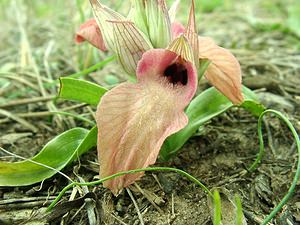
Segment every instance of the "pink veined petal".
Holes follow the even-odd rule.
[[[214,86],[235,104],[239,104],[243,102],[244,99],[241,90],[242,86],[241,81],[241,71],[239,63],[235,57],[228,50],[221,47],[217,46],[211,38],[198,36],[199,46],[199,58],[211,60],[211,63],[205,73],[205,77],[209,80],[212,85]]]
[[[76,43],[80,43],[86,41],[87,41],[97,48],[103,51],[105,51],[107,50],[105,46],[101,31],[95,19],[89,19],[89,20],[82,24],[79,29],[76,33],[76,35],[75,39]]]
[[[188,41],[186,37],[183,34],[173,40],[169,45],[167,48],[167,50],[169,50],[175,53],[180,56],[180,57],[186,61],[191,62],[194,64],[194,59],[193,52],[191,46]]]
[[[175,38],[184,33],[185,32],[185,28],[180,22],[176,21],[174,21],[171,25],[172,35],[173,33],[173,38]]]
[[[94,15],[103,35],[103,39],[105,40],[106,47],[110,50],[115,51],[115,46],[113,34],[113,28],[109,22],[107,21],[123,21],[127,19],[125,17],[106,6],[101,3],[100,0],[90,0],[90,1]]]
[[[186,88],[190,82],[197,82],[195,68],[189,63],[179,65],[186,69],[188,78],[192,79],[184,84],[171,82],[165,74],[169,67],[181,63],[176,54],[172,52],[162,49],[154,49],[146,52],[143,56],[138,66],[137,73],[138,83],[134,84],[128,83],[124,83],[114,88],[108,92],[102,97],[96,113],[96,118],[98,129],[98,153],[100,165],[100,177],[102,178],[121,171],[147,167],[155,162],[162,144],[167,137],[183,128],[188,123],[188,119],[183,110],[192,98]],[[116,196],[123,187],[128,186],[141,177],[143,173],[130,174],[115,178],[104,182],[104,186],[111,189]]]
[[[131,75],[135,74],[138,61],[141,59],[143,53],[152,48],[151,44],[143,34],[132,22],[128,21],[109,21],[113,29],[114,38],[115,44],[115,49],[120,63],[126,72]]]

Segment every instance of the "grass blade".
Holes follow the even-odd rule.
[[[103,183],[103,182],[114,178],[120,176],[127,174],[130,174],[149,171],[158,171],[171,172],[169,171],[175,172],[185,177],[189,180],[193,182],[209,195],[212,199],[213,195],[206,186],[199,181],[199,180],[188,173],[182,170],[176,168],[166,167],[147,167],[149,168],[144,168],[125,171],[120,172],[95,181],[85,183],[73,182],[66,186],[59,194],[56,198],[49,206],[47,209],[47,211],[53,210],[52,209],[62,197],[66,192],[66,191],[75,186],[95,186]]]
[[[262,125],[263,119],[266,114],[271,114],[269,113],[275,114],[275,116],[279,118],[287,125],[289,129],[292,133],[296,143],[298,154],[298,160],[296,172],[294,178],[290,187],[287,194],[285,195],[279,203],[272,211],[264,220],[261,224],[262,225],[267,225],[283,207],[291,197],[292,196],[300,177],[300,139],[298,134],[296,130],[288,118],[281,113],[275,110],[269,109],[262,112],[258,120],[258,133],[260,145],[260,149],[256,159],[254,163],[250,166],[248,170],[251,172],[255,170],[260,162],[263,156],[265,148],[264,147],[264,143],[262,131]]]

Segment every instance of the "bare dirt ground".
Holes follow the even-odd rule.
[[[6,20],[0,24],[4,30],[0,47],[0,108],[7,113],[0,112],[0,146],[23,157],[33,156],[51,139],[63,131],[76,126],[89,127],[87,123],[59,115],[54,115],[49,111],[66,110],[83,115],[92,120],[95,109],[89,106],[48,98],[57,94],[57,86],[44,87],[43,83],[54,80],[61,75],[68,75],[105,58],[105,54],[92,50],[91,57],[88,61],[83,52],[88,51],[88,46],[78,47],[73,44],[73,35],[76,25],[70,26],[70,17],[78,12],[72,4],[65,3],[69,8],[67,12],[53,11],[53,21],[31,18],[33,12],[29,5],[22,6],[15,15],[12,4],[10,9],[3,10]],[[62,203],[49,214],[42,211],[68,182],[62,176],[56,175],[40,184],[28,187],[0,188],[0,224],[94,224],[141,224],[138,212],[145,224],[171,224],[175,225],[194,224],[212,224],[207,195],[194,184],[176,173],[148,173],[140,180],[116,197],[101,186],[85,188],[75,188],[64,196]],[[295,173],[297,156],[295,143],[287,127],[277,119],[270,116],[265,120],[264,136],[267,149],[262,162],[255,172],[243,176],[240,172],[249,166],[254,160],[259,148],[257,132],[257,119],[241,108],[233,108],[227,112],[211,121],[186,143],[181,152],[168,163],[158,162],[157,165],[175,167],[184,170],[199,179],[209,188],[218,187],[230,196],[239,195],[242,201],[244,211],[248,224],[258,224],[278,203],[287,191]],[[239,59],[243,72],[243,84],[256,92],[263,104],[270,108],[279,110],[287,115],[299,132],[300,128],[300,41],[299,37],[278,25],[284,16],[284,6],[280,1],[276,1],[278,12],[265,6],[257,1],[247,1],[228,8],[217,9],[203,14],[199,23],[200,33],[214,38],[220,45],[230,49]],[[96,150],[93,149],[62,171],[73,179],[88,181],[94,180],[98,173]],[[300,224],[300,191],[299,182],[293,197],[277,216],[272,224]],[[88,75],[87,79],[105,85],[105,75],[112,75],[122,81],[121,70],[113,62],[98,71]],[[12,161],[17,159],[0,152],[1,160]],[[33,99],[42,97],[32,103],[21,103],[20,99]],[[204,80],[200,85],[200,90],[209,87]],[[13,115],[23,119],[32,126],[25,125],[23,120],[16,120]]]

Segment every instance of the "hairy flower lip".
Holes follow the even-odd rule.
[[[141,59],[138,64],[137,69],[137,77],[138,81],[142,81],[152,79],[154,80],[163,78],[169,82],[174,89],[175,90],[179,90],[182,96],[182,101],[186,101],[187,103],[184,108],[193,97],[196,92],[198,80],[197,77],[197,72],[194,64],[193,63],[181,58],[181,56],[174,52],[170,50],[166,49],[153,49],[149,50],[143,54]],[[175,86],[165,75],[165,72],[167,68],[173,64],[177,64],[182,66],[186,70],[187,74],[187,81],[185,85],[176,82]],[[159,64],[157,63],[163,61],[164,62]],[[162,52],[159,54],[157,53]]]

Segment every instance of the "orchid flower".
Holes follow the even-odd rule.
[[[241,73],[239,64],[235,57],[227,50],[216,45],[211,38],[197,36],[194,8],[194,1],[192,1],[188,24],[186,28],[174,20],[175,11],[179,1],[177,0],[168,12],[165,0],[132,0],[132,8],[127,18],[107,7],[98,0],[90,0],[96,20],[90,20],[81,26],[76,37],[77,42],[87,41],[103,51],[107,48],[115,53],[125,72],[131,75],[136,75],[137,83],[125,82],[110,90],[102,97],[97,109],[96,118],[98,129],[98,152],[101,178],[111,175],[117,172],[146,167],[155,163],[162,145],[167,137],[185,127],[189,121],[184,111],[196,92],[198,79],[197,71],[202,60],[208,60],[210,63],[205,73],[205,77],[221,92],[235,104],[240,104],[243,100],[241,89]],[[138,173],[121,176],[104,182],[104,186],[110,189],[116,195],[125,187],[131,184],[141,177],[144,173]]]

